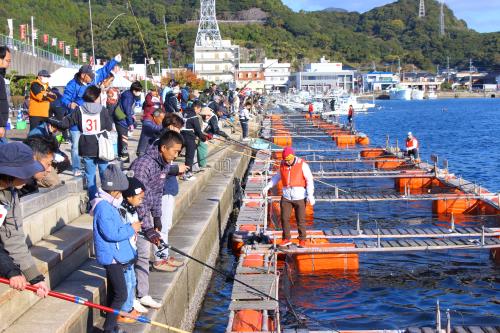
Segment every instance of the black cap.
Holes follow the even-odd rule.
[[[134,196],[139,194],[145,191],[145,187],[141,181],[134,177],[127,177],[128,179],[129,185],[128,189],[122,192],[122,194],[125,198]]]
[[[47,70],[41,70],[39,71],[37,76],[45,77],[49,77],[50,78],[51,76]]]
[[[95,76],[95,74],[93,70],[91,65],[84,65],[80,67],[79,73],[81,74],[85,74],[89,75],[93,80]]]

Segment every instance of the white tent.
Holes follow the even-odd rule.
[[[78,69],[72,68],[61,67],[51,74],[51,76],[49,80],[49,85],[52,87],[65,87],[70,80],[73,79],[74,75],[78,72]]]
[[[115,77],[112,84],[112,87],[114,87],[122,89],[127,89],[131,87],[132,82],[120,75],[115,74]]]

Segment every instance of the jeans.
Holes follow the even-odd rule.
[[[81,168],[80,158],[78,150],[78,146],[80,135],[81,137],[81,133],[80,131],[76,131],[70,130],[72,144],[71,145],[71,155],[72,171],[80,170]]]
[[[134,265],[131,265],[126,268],[124,268],[124,273],[125,281],[127,289],[127,295],[128,293],[127,299],[123,305],[121,309],[123,311],[128,312],[132,311],[133,307],[133,302],[135,298],[136,284],[136,278],[135,274]]]
[[[108,165],[108,162],[94,157],[85,157],[83,158],[85,169],[85,175],[87,183],[88,192],[89,200],[93,200],[96,196],[97,191],[96,178],[96,167],[98,167],[99,171],[100,178],[102,181],[104,172]]]
[[[123,305],[127,299],[127,289],[123,267],[121,264],[113,264],[109,265],[105,265],[104,267],[106,271],[107,283],[107,294],[108,306],[114,309],[121,309]],[[113,331],[117,324],[117,313],[111,312],[106,313],[106,319],[103,327],[105,331]]]
[[[242,136],[243,138],[247,138],[248,136],[248,121],[240,121],[241,126],[242,130]]]

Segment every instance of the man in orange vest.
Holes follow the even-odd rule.
[[[37,79],[31,82],[30,89],[29,117],[30,125],[30,131],[37,127],[40,123],[48,120],[49,115],[50,103],[54,101],[57,97],[50,89],[49,85],[49,81],[50,75],[47,70],[42,70],[38,72]]]
[[[417,138],[413,136],[411,132],[409,132],[406,141],[406,147],[408,156],[410,157],[412,161],[414,160],[418,160],[419,158],[419,152],[418,150],[419,146]]]
[[[292,244],[290,230],[290,219],[292,208],[295,210],[295,215],[298,227],[299,237],[299,247],[304,247],[306,239],[305,213],[306,201],[311,205],[315,205],[314,192],[314,182],[312,173],[307,163],[300,158],[296,157],[294,150],[290,147],[286,147],[283,151],[279,172],[273,176],[271,180],[263,190],[263,195],[267,197],[267,192],[281,181],[283,186],[283,191],[280,203],[281,211],[281,220],[283,232],[283,238],[280,247],[286,247]]]

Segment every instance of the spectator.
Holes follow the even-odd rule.
[[[242,139],[243,141],[247,141],[249,140],[248,135],[248,123],[251,118],[251,114],[250,110],[252,109],[252,102],[248,100],[245,104],[244,108],[241,109],[239,113],[239,119],[242,130]]]
[[[163,104],[163,100],[160,95],[158,87],[154,86],[153,86],[148,94],[146,95],[144,104],[143,105],[143,121],[147,119],[152,119],[152,115],[155,111],[161,109],[159,110],[165,111],[164,105]]]
[[[27,180],[33,177],[39,179],[45,175],[45,167],[39,162],[34,160],[33,152],[29,146],[18,142],[8,143],[0,146],[0,205],[4,207],[7,211],[4,223],[0,229],[0,241],[1,245],[20,269],[24,277],[29,283],[38,287],[38,295],[42,297],[47,296],[49,289],[44,281],[45,277],[40,273],[30,252],[26,243],[26,236],[23,231],[22,218],[20,218],[20,205],[18,192],[25,184]],[[22,278],[17,278],[19,284],[16,286],[21,287],[23,280]]]
[[[193,103],[192,108],[185,111],[184,114],[185,126],[181,131],[184,141],[186,152],[185,162],[186,166],[189,170],[183,175],[183,180],[187,181],[196,179],[190,171],[194,164],[194,160],[197,148],[196,139],[197,138],[204,142],[206,141],[206,137],[202,132],[198,115],[201,111],[201,102],[197,101]]]
[[[168,113],[178,113],[180,112],[179,103],[177,97],[180,91],[179,84],[180,83],[174,82],[172,84],[171,90],[167,92],[165,96],[164,103],[165,111]]]
[[[115,126],[118,136],[118,155],[121,160],[127,164],[130,160],[128,150],[128,132],[134,130],[135,126],[135,115],[134,108],[136,101],[140,99],[143,87],[139,81],[136,81],[131,84],[130,89],[122,93],[119,100],[118,105],[113,113]]]
[[[111,60],[103,67],[95,72],[94,71],[91,65],[82,65],[71,81],[69,81],[65,88],[62,100],[63,104],[68,108],[68,114],[76,110],[78,106],[82,106],[84,103],[83,96],[88,86],[93,85],[97,85],[107,78],[111,72],[121,61],[121,56],[120,54]],[[81,172],[80,158],[78,152],[78,144],[81,133],[75,125],[70,128],[72,143],[71,151],[73,175],[80,176]]]
[[[96,168],[97,166],[102,180],[104,170],[107,168],[108,162],[99,158],[98,139],[101,134],[107,137],[107,133],[102,131],[112,131],[112,122],[105,108],[101,105],[99,100],[101,91],[97,86],[91,86],[86,89],[83,98],[85,103],[74,112],[67,116],[61,121],[53,119],[49,120],[52,124],[61,129],[66,129],[76,125],[82,135],[79,139],[78,146],[79,156],[83,157],[85,168],[85,175],[87,182],[89,200],[94,199],[97,192],[96,177]]]
[[[165,113],[162,109],[158,109],[153,112],[151,119],[143,120],[141,134],[139,140],[137,151],[137,156],[142,156],[150,145],[156,140],[163,129],[162,122],[165,117]]]
[[[8,47],[4,46],[0,46],[0,143],[6,143],[6,129],[9,117],[9,103],[6,84],[5,83],[6,70],[7,70],[11,63],[11,53]]]
[[[180,90],[180,94],[181,98],[180,100],[181,108],[182,110],[186,110],[188,106],[189,98],[191,91],[191,83],[189,82],[187,82],[184,87]]]
[[[42,122],[48,121],[50,105],[57,97],[51,90],[48,83],[50,76],[47,70],[42,70],[38,72],[37,79],[31,82],[30,89],[30,99],[28,115],[29,114],[30,129],[34,129]]]

